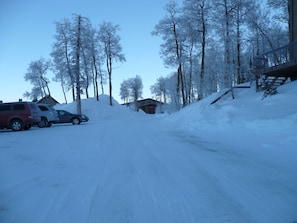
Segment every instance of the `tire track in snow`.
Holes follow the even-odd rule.
[[[242,210],[240,205],[223,191],[215,176],[210,172],[206,170],[202,163],[196,162],[200,160],[190,158],[193,155],[199,155],[199,152],[195,151],[197,144],[192,142],[185,148],[185,143],[181,143],[178,139],[161,126],[154,132],[149,132],[157,123],[151,120],[145,123],[149,128],[143,129],[140,124],[132,122],[128,130],[132,137],[128,140],[120,135],[124,128],[110,127],[105,128],[106,134],[101,139],[102,147],[110,147],[106,152],[106,172],[100,178],[96,187],[93,191],[89,214],[86,222],[140,222],[144,223],[159,222],[185,222],[189,223],[193,222],[216,222],[219,218],[221,222],[253,222],[248,215]],[[214,153],[213,149],[209,149],[204,147],[201,151]],[[109,142],[111,131],[113,135],[113,143]],[[128,142],[130,146],[120,146]]]
[[[155,194],[150,195],[155,199],[152,203],[159,205],[159,209],[161,214],[156,222],[196,222],[199,220],[205,222],[212,222],[220,219],[222,223],[231,221],[238,222],[253,222],[250,218],[248,214],[243,211],[240,205],[223,191],[215,176],[206,170],[197,161],[192,159],[194,148],[190,146],[184,149],[185,143],[180,144],[178,140],[169,134],[161,133],[162,137],[167,136],[164,138],[158,137],[158,133],[149,139],[143,138],[143,144],[149,145],[149,142],[154,141],[154,146],[147,147],[143,156],[147,163],[152,168],[141,168],[144,170],[146,169],[151,172],[147,174],[153,182],[147,182],[145,178],[141,179],[145,182],[143,185],[151,185],[151,189],[147,186],[146,191],[154,191]],[[146,174],[139,174],[140,178]],[[209,151],[206,147],[206,151],[213,152],[213,150]],[[166,141],[171,142],[166,145]],[[211,194],[211,197],[205,196]],[[215,209],[215,212],[209,212]]]
[[[201,143],[193,137],[181,132],[172,133],[181,140],[185,140],[194,145],[206,145],[207,149],[203,149],[197,146],[196,150],[199,151],[199,156],[191,151],[187,155],[196,163],[203,167],[206,175],[213,176],[216,183],[227,196],[238,204],[241,211],[247,215],[254,217],[252,222],[265,222],[268,216],[274,215],[273,219],[278,222],[285,221],[289,222],[295,216],[283,213],[297,213],[295,208],[297,204],[296,197],[290,195],[297,192],[293,185],[296,185],[296,179],[292,178],[295,169],[285,169],[277,164],[274,160],[270,161],[265,157],[258,157],[248,151],[242,150],[228,146],[228,147],[221,144],[216,145],[218,152],[214,153],[207,148],[214,142],[205,142]],[[207,162],[203,161],[205,156]]]
[[[137,200],[137,206],[142,205],[144,211],[141,212],[136,219],[136,222],[142,221],[147,222],[181,222],[179,221],[188,222],[194,222],[190,212],[186,206],[187,202],[179,187],[176,187],[175,181],[171,171],[150,151],[152,149],[147,146],[146,142],[143,142],[141,151],[139,151],[138,160],[142,160],[137,164],[137,174],[136,187],[142,196],[137,196],[138,199],[142,197],[142,200]]]
[[[89,209],[85,223],[86,222],[90,223],[101,222],[131,222],[132,216],[133,214],[131,208],[131,201],[127,195],[132,193],[130,180],[133,174],[133,172],[128,153],[130,152],[122,149],[123,143],[126,143],[127,139],[122,136],[121,132],[117,132],[117,128],[113,125],[104,125],[105,134],[100,136],[100,145],[104,151],[100,160],[104,160],[104,164],[100,166],[105,170],[96,178],[93,191],[89,194],[90,198]]]

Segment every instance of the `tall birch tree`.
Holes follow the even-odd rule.
[[[51,55],[53,63],[53,70],[55,74],[54,80],[60,82],[64,96],[65,101],[67,104],[67,98],[65,92],[71,89],[72,97],[73,101],[75,101],[75,84],[73,67],[72,60],[73,55],[72,54],[71,32],[71,28],[72,24],[68,19],[64,19],[59,22],[56,22],[56,28],[55,41],[53,45]]]
[[[152,33],[152,35],[158,36],[162,36],[164,42],[161,46],[161,56],[163,59],[166,66],[171,67],[177,67],[177,80],[176,91],[178,95],[181,95],[182,104],[184,107],[187,103],[185,92],[184,80],[183,73],[183,68],[182,68],[184,56],[184,51],[183,53],[184,48],[183,44],[185,43],[185,37],[182,31],[182,25],[181,10],[178,6],[176,2],[172,1],[166,5],[166,9],[167,15],[162,19],[159,22],[155,27]]]
[[[194,44],[199,44],[200,46],[200,65],[198,93],[198,100],[202,100],[203,96],[205,69],[205,59],[206,43],[207,37],[206,39],[207,31],[207,21],[209,17],[210,7],[209,1],[201,0],[184,0],[183,5],[183,10],[185,14],[185,18],[187,22],[191,24],[190,36],[199,36],[199,38],[195,37],[194,40],[198,41]],[[190,65],[192,71],[192,59],[190,56]],[[192,55],[191,52],[190,55]]]
[[[112,77],[114,62],[125,62],[126,60],[124,55],[122,52],[122,48],[120,42],[120,37],[117,33],[120,29],[119,25],[115,25],[109,22],[104,22],[100,25],[98,37],[100,42],[102,45],[103,52],[106,63],[106,66],[108,75],[109,85],[110,105],[112,105]]]

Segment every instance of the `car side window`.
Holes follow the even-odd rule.
[[[43,111],[48,111],[47,107],[43,106],[39,106],[40,110]]]
[[[0,112],[3,112],[10,111],[11,107],[10,105],[1,105],[0,108]]]
[[[13,104],[13,109],[14,111],[18,111],[25,110],[25,105],[23,104],[15,104],[14,106]]]

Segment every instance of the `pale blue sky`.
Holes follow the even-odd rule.
[[[164,7],[170,0],[151,0],[147,1],[131,0],[122,1],[120,0],[110,0],[106,1],[98,0],[85,0],[81,1],[65,0],[0,0],[0,99],[4,102],[15,101],[23,97],[24,91],[31,91],[32,85],[24,80],[24,76],[31,61],[37,60],[43,57],[49,60],[52,46],[54,42],[55,28],[54,22],[66,18],[71,19],[73,13],[88,17],[94,26],[98,26],[103,21],[113,22],[121,27],[119,34],[121,38],[121,44],[127,61],[121,64],[117,64],[113,74],[113,95],[120,103],[119,91],[120,85],[123,80],[137,75],[141,76],[144,86],[144,98],[151,97],[150,86],[155,83],[157,78],[161,76],[166,76],[173,71],[165,68],[159,54],[160,49],[160,45],[162,41],[160,37],[151,36],[151,32],[159,21],[166,14]],[[52,96],[62,103],[64,102],[62,92],[59,85],[51,80],[50,87]],[[53,75],[50,71],[47,76],[51,79]],[[89,91],[91,96],[93,96],[92,87]],[[109,92],[106,84],[105,89],[105,93]],[[73,99],[68,95],[68,102]],[[182,2],[182,0],[176,2]]]

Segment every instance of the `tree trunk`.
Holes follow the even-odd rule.
[[[237,78],[236,82],[237,84],[241,84],[242,80],[241,73],[241,53],[240,36],[240,6],[238,6],[237,15]]]
[[[182,68],[182,64],[179,64],[178,70],[178,74],[181,86],[181,90],[180,88],[182,95],[182,99],[183,107],[185,107],[187,103],[186,100],[185,93],[185,89],[183,75]]]
[[[232,78],[230,77],[231,73],[231,69],[230,54],[230,42],[229,23],[229,13],[227,5],[227,0],[224,0],[225,16],[225,37],[225,72],[224,83],[224,87],[231,87],[232,85]]]
[[[76,101],[75,94],[75,87],[73,83],[72,86],[72,95],[73,101]]]
[[[98,85],[98,71],[96,63],[96,59],[94,55],[93,57],[93,63],[95,71],[94,84],[95,92],[96,100],[99,101]]]
[[[80,114],[81,114],[81,94],[80,89],[81,91],[80,78],[80,48],[81,44],[80,40],[81,24],[81,17],[79,14],[78,19],[77,41],[76,46],[76,90],[77,108],[77,113]]]
[[[66,94],[65,89],[63,84],[61,84],[63,94],[64,98],[66,104],[68,104]]]
[[[193,69],[193,58],[192,54],[193,50],[193,42],[192,42],[190,50],[190,56],[189,61],[190,65],[189,78],[189,90],[188,95],[189,93],[188,97],[189,97],[188,101],[189,105],[191,103],[193,94],[192,95],[193,91],[192,77]]]
[[[72,90],[72,97],[73,101],[76,101],[75,96],[75,88],[74,84],[75,82],[74,78],[72,74],[71,68],[70,61],[68,54],[67,42],[66,44],[65,42],[65,55],[67,63],[67,69],[69,77],[70,77]]]
[[[112,83],[111,79],[112,71],[112,59],[110,55],[107,60],[107,65],[109,80],[109,91],[110,96],[109,98],[110,104],[112,107]]]
[[[84,84],[85,88],[86,98],[89,98],[88,87],[89,89],[89,75],[88,64],[86,55],[84,50],[82,50],[82,54],[84,66],[84,75],[83,80],[84,78]]]
[[[204,8],[202,8],[201,14],[202,26],[202,37],[201,54],[201,61],[200,72],[199,87],[199,91],[198,100],[204,99],[203,98],[203,93],[204,83],[204,79],[205,61],[205,56],[206,38],[206,28],[204,14]],[[203,7],[204,7],[204,1],[203,3]]]
[[[88,87],[85,88],[86,98],[89,98]]]
[[[182,57],[181,52],[182,51],[180,46],[179,45],[178,39],[177,36],[176,26],[174,23],[173,30],[175,39],[176,55],[177,59],[179,62],[178,71],[177,69],[178,79],[177,94],[180,95],[180,90],[182,94],[182,102],[184,107],[186,104],[186,100],[184,90],[185,90],[184,85],[183,74],[182,69],[182,65],[181,61]]]
[[[109,96],[110,102],[111,107],[112,105],[112,85],[111,78],[111,74],[109,74],[109,90],[110,98]]]
[[[44,81],[45,84],[45,88],[44,88],[43,87],[44,91],[45,95],[50,95],[50,90],[48,84],[48,83],[43,76],[44,75],[40,75],[40,77],[43,83]],[[47,90],[47,94],[45,89],[46,87]]]

